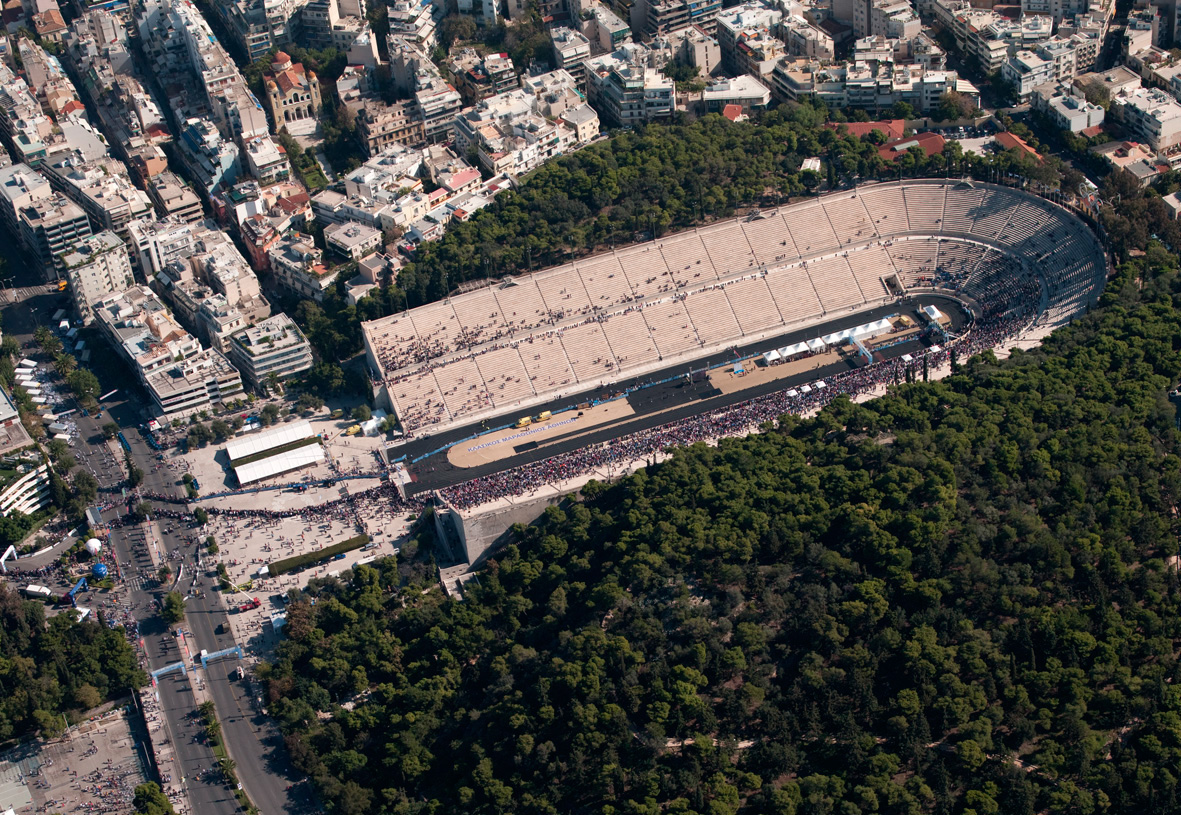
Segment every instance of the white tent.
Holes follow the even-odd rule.
[[[939,354],[942,350],[941,346],[937,345],[932,345],[928,350],[928,354]]]
[[[782,358],[788,358],[809,351],[808,343],[800,342],[779,349],[779,353]]]
[[[913,356],[909,354],[904,354],[901,358],[904,362],[909,363],[913,361]]]
[[[804,384],[806,385],[801,386],[801,393],[808,394],[812,392],[811,386]]]
[[[769,365],[780,360],[781,356],[779,350],[773,350],[766,352],[762,356],[765,363]]]
[[[819,390],[824,389],[828,387],[826,383],[822,380],[818,380],[815,384],[815,388]]]
[[[799,396],[799,391],[795,389],[791,389],[787,391],[787,396],[791,397],[795,397]]]
[[[943,314],[939,309],[932,305],[928,305],[921,308],[926,317],[933,322],[936,322],[945,316]]]
[[[823,339],[817,338],[816,339],[808,340],[806,344],[809,350],[816,352],[822,351],[826,348],[827,344]]]
[[[821,338],[826,345],[840,345],[853,336],[854,329],[847,329],[832,333]]]
[[[882,318],[873,322],[858,327],[854,330],[857,337],[874,335],[889,331],[892,327],[892,323],[887,318]]]

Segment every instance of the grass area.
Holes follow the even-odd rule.
[[[338,554],[349,552],[367,544],[370,540],[368,535],[360,535],[317,551],[273,562],[269,566],[270,576],[277,576],[330,558]]]
[[[248,464],[288,452],[320,441],[319,436],[313,436],[305,439],[295,441],[264,451],[241,458],[232,462],[232,466],[236,468]]]

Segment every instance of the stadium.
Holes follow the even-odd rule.
[[[874,184],[694,229],[493,284],[363,325],[364,339],[378,402],[395,412],[407,437],[390,455],[414,464],[415,491],[447,487],[677,418],[779,391],[799,393],[807,381],[886,359],[913,358],[984,325],[1061,322],[1097,300],[1108,270],[1106,255],[1093,232],[1070,211],[1036,196],[1003,186],[953,179]],[[532,413],[568,428],[522,444],[504,443],[500,456],[470,461],[439,456],[458,442],[498,432],[513,443],[540,429],[520,430]],[[792,375],[754,377],[751,392],[695,376],[728,363],[751,359]],[[626,416],[595,419],[605,430],[592,439],[563,412],[623,397],[631,404]],[[923,318],[920,302],[943,319],[936,331],[910,331],[910,339],[882,343]],[[793,369],[778,367],[782,350],[802,349]],[[806,360],[839,345],[841,354],[810,366]],[[677,390],[679,414],[669,413],[671,388]],[[726,376],[745,375],[749,366],[728,368]],[[877,340],[884,350],[875,352],[859,339]],[[870,336],[871,325],[888,336]]]

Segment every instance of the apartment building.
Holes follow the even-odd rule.
[[[556,26],[550,30],[551,45],[553,50],[553,62],[556,68],[566,71],[572,75],[581,87],[585,87],[585,69],[584,64],[591,55],[591,44],[589,38],[575,29],[562,26]]]
[[[212,349],[203,349],[198,341],[180,326],[156,295],[145,286],[134,286],[124,291],[110,295],[94,305],[97,326],[119,355],[128,363],[150,395],[157,413],[167,419],[184,417],[240,396],[242,392],[241,376],[225,356]]]
[[[200,198],[180,178],[170,171],[165,171],[149,179],[147,183],[147,194],[155,206],[158,215],[162,218],[174,216],[185,222],[196,222],[204,219],[204,215]]]
[[[41,173],[22,163],[0,167],[0,221],[9,235],[20,235],[19,226],[19,212],[35,202],[52,197],[53,191],[47,179]]]
[[[277,281],[297,296],[322,301],[325,293],[339,275],[338,269],[329,269],[322,261],[322,253],[314,244],[314,240],[310,235],[294,232],[285,236],[269,250],[270,267]]]
[[[401,102],[388,104],[373,100],[369,100],[356,116],[357,133],[368,156],[373,157],[396,145],[421,143],[424,139],[423,121],[418,117],[414,102]]]
[[[587,97],[589,102],[610,125],[623,127],[671,117],[676,108],[676,94],[674,84],[648,60],[648,50],[639,44],[632,43],[608,55],[594,57],[587,62]]]
[[[329,225],[324,231],[325,242],[328,248],[347,260],[359,261],[363,257],[376,251],[381,247],[382,234],[380,230],[363,223],[349,222]]]
[[[291,167],[284,150],[271,136],[256,137],[244,143],[245,150],[242,154],[246,162],[246,169],[261,185],[269,185],[288,180],[291,174]]]
[[[473,49],[465,48],[449,57],[446,68],[452,77],[454,86],[461,96],[465,105],[473,105],[486,98],[515,89],[520,86],[520,80],[511,59],[506,53],[481,55]]]
[[[1033,109],[1042,113],[1058,128],[1075,134],[1103,124],[1106,111],[1100,106],[1087,102],[1082,91],[1066,83],[1050,82],[1035,88],[1032,96],[1031,105]]]
[[[55,193],[49,197],[33,201],[18,212],[18,234],[23,244],[37,259],[42,273],[47,280],[58,277],[62,268],[61,255],[82,239],[93,234],[87,214],[74,203],[60,194]]]
[[[231,336],[230,357],[239,371],[251,386],[260,390],[273,379],[283,380],[309,370],[314,362],[310,344],[292,319],[281,312]]]
[[[225,139],[215,126],[207,120],[192,118],[187,120],[178,143],[180,155],[196,181],[207,195],[235,183],[241,173],[240,150],[236,144]]]
[[[63,271],[69,283],[70,293],[77,313],[84,324],[90,324],[94,318],[93,305],[110,295],[131,287],[135,282],[126,244],[119,236],[110,231],[103,231],[78,241],[62,258]]]
[[[568,150],[597,136],[599,131],[597,114],[582,101],[573,76],[563,69],[541,77],[532,77],[525,88],[491,97],[462,112],[455,120],[455,146],[460,153],[475,147],[480,164],[491,173],[521,174]]]
[[[1133,90],[1125,91],[1112,99],[1109,113],[1118,120],[1138,139],[1149,145],[1153,151],[1167,152],[1181,144],[1181,105],[1167,93],[1155,88],[1138,88]]]
[[[709,35],[713,33],[717,16],[722,8],[721,0],[636,0],[632,10],[633,25],[641,30],[649,37],[659,37],[684,28],[696,26]]]
[[[127,225],[131,220],[143,217],[152,211],[152,204],[148,194],[133,185],[122,162],[110,157],[88,161],[79,153],[74,151],[56,156],[44,164],[42,169],[51,186],[77,204],[86,212],[95,231],[110,230],[125,238],[127,234]]]

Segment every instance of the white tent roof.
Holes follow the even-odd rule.
[[[941,346],[937,345],[932,345],[928,350],[928,354],[936,354],[942,351]]]
[[[799,391],[795,389],[791,389],[787,391],[787,395],[790,397],[795,397],[799,395]]]
[[[822,380],[815,381],[815,389],[824,389],[828,387],[826,383]]]
[[[777,361],[781,358],[780,352],[777,350],[771,350],[763,354],[763,358],[766,363],[771,363]]]
[[[936,321],[944,316],[939,309],[932,305],[922,306],[922,310],[927,317],[932,321]]]
[[[892,325],[887,319],[883,318],[876,321],[840,331],[822,337],[828,344],[833,345],[839,344],[850,339],[873,335],[889,329]]]
[[[825,349],[827,345],[824,339],[818,338],[807,340],[807,347],[813,351],[820,351]]]
[[[256,434],[231,441],[226,444],[226,450],[231,462],[294,442],[315,436],[307,420],[299,420]]]
[[[806,385],[801,386],[801,392],[806,394],[812,392],[812,388],[808,385],[804,384]]]
[[[908,363],[913,361],[913,356],[909,354],[904,354],[901,358],[903,361]]]
[[[325,458],[323,446],[317,442],[281,454],[261,459],[235,468],[239,484],[244,486],[253,482],[319,462]]]
[[[807,343],[803,342],[799,342],[779,349],[779,354],[783,357],[787,357],[808,351],[809,347]]]

